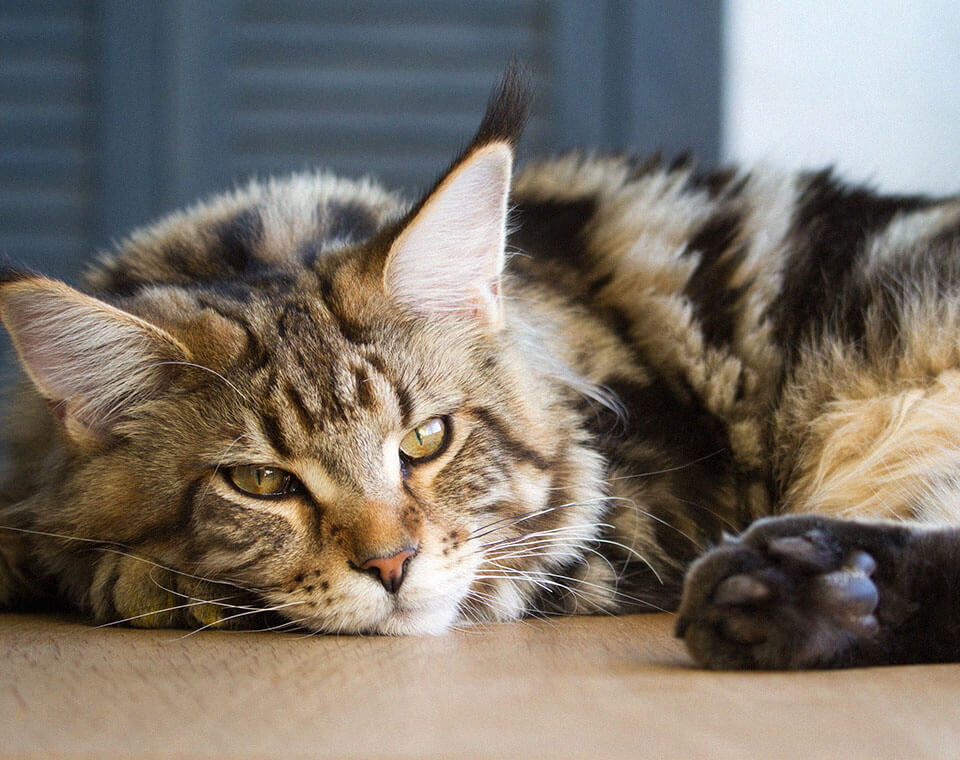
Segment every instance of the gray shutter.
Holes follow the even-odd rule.
[[[0,255],[40,268],[49,273],[64,275],[74,270],[76,260],[89,252],[93,196],[94,146],[95,134],[91,92],[92,4],[78,0],[58,0],[54,2],[4,1],[0,6]]]
[[[513,54],[526,61],[536,61],[546,30],[537,0],[473,0],[469,2],[398,0],[387,3],[365,3],[346,0],[319,3],[284,0],[266,3],[247,0],[238,4],[232,21],[228,63],[231,112],[227,147],[231,175],[268,174],[322,166],[350,175],[373,173],[392,185],[416,187],[432,181],[476,128],[489,92]],[[526,146],[537,145],[544,131],[543,116],[534,116]]]
[[[529,65],[536,93],[533,118],[521,146],[520,157],[572,146],[677,150],[692,146],[708,159],[715,158],[719,107],[719,10],[710,0],[684,0],[666,10],[658,0],[196,0],[0,0],[0,253],[58,276],[70,276],[92,252],[158,215],[249,177],[322,167],[350,175],[372,174],[411,193],[432,181],[477,127],[488,93],[513,55]]]

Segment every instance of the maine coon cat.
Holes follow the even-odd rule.
[[[99,621],[148,626],[300,627],[323,632],[434,633],[465,622],[515,619],[524,615],[679,610],[677,629],[697,661],[712,667],[803,667],[951,659],[960,657],[960,533],[960,201],[881,196],[841,182],[829,173],[780,174],[767,170],[698,172],[691,163],[574,154],[533,163],[513,177],[512,155],[524,121],[526,95],[511,71],[492,99],[478,133],[434,187],[412,206],[373,183],[316,174],[252,184],[141,228],[87,273],[82,292],[36,274],[8,268],[0,279],[0,312],[27,378],[16,392],[5,433],[12,449],[0,507],[0,605],[13,606],[50,593]]]

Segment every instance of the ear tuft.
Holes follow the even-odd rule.
[[[464,155],[471,153],[476,147],[495,142],[504,142],[515,150],[528,119],[531,97],[531,92],[526,71],[516,60],[512,60],[500,81],[491,94],[481,125]]]
[[[169,363],[187,359],[186,349],[165,331],[135,316],[53,280],[11,271],[0,276],[0,318],[10,334],[23,368],[42,396],[56,408],[58,416],[66,419],[68,429],[102,433],[133,404],[158,392],[169,375]]]
[[[514,149],[520,137],[528,115],[530,94],[523,68],[513,60],[490,98],[480,126],[473,139],[431,191],[414,206],[400,226],[400,231],[389,250],[384,271],[384,289],[396,302],[424,314],[454,314],[478,318],[488,327],[498,330],[502,319],[500,280],[505,258],[507,211]]]

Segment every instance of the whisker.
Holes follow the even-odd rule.
[[[197,498],[197,501],[202,501],[206,496],[212,486],[214,479],[218,472],[224,460],[231,450],[237,443],[245,438],[249,437],[247,433],[243,433],[233,440],[221,454],[213,471],[212,475],[207,481],[203,490]]]
[[[99,628],[104,628],[123,624],[152,615],[180,610],[211,603],[205,600],[195,600],[180,604],[135,615],[125,618],[100,624],[95,627]],[[219,601],[233,597],[222,597]]]
[[[255,614],[262,613],[274,612],[288,607],[306,603],[301,601],[295,601],[269,607],[246,609],[242,612],[223,618],[217,620],[190,631],[182,636],[178,637],[178,640],[182,640],[209,628],[221,625],[235,619]]]
[[[609,482],[649,477],[679,471],[693,466],[722,453],[727,449],[721,448],[717,450],[684,464],[654,471],[650,471],[629,475],[608,477],[606,480]]]
[[[202,370],[215,376],[223,382],[232,390],[237,393],[240,397],[249,402],[249,397],[241,391],[231,382],[221,374],[210,368],[196,363],[183,361],[162,361],[150,366],[164,366],[168,365],[187,366]]]
[[[258,591],[244,586],[240,584],[227,579],[206,577],[185,572],[162,564],[144,557],[136,555],[107,546],[100,546],[96,550],[123,556],[147,564],[159,569],[187,578],[217,585],[227,585],[253,595],[259,595]]]

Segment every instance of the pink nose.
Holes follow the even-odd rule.
[[[389,593],[397,593],[404,579],[409,560],[416,554],[416,550],[408,548],[388,557],[376,557],[367,560],[360,565],[360,569],[378,573],[380,582]]]

